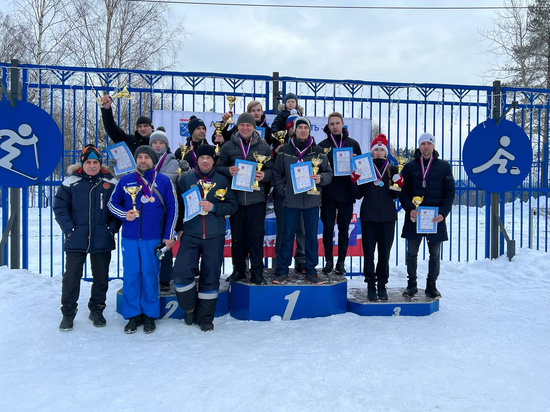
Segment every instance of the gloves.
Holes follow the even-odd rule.
[[[403,177],[399,174],[394,174],[392,178],[392,181],[396,184],[401,188],[403,186],[404,182],[404,181]]]
[[[359,179],[361,176],[361,175],[356,173],[356,171],[353,171],[350,176],[351,181],[355,184]]]
[[[183,171],[181,172],[186,172],[190,170],[190,166],[188,162],[185,160],[179,160],[178,163],[179,168]]]

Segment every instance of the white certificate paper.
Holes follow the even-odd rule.
[[[308,162],[301,162],[295,163],[290,165],[290,169],[293,189],[294,193],[297,194],[306,192],[314,188],[314,180],[310,177],[313,173],[312,168],[312,164],[309,160]]]
[[[419,206],[416,210],[418,214],[417,219],[417,233],[422,234],[432,234],[437,233],[437,223],[432,221],[438,214],[438,207],[425,207]]]
[[[109,157],[116,159],[116,164],[114,168],[115,175],[119,175],[134,170],[136,166],[133,155],[132,154],[125,142],[121,142],[109,146],[105,148]]]
[[[184,201],[185,209],[184,218],[184,222],[190,220],[202,212],[202,206],[199,205],[199,203],[202,199],[198,186],[196,185],[184,193],[182,195]]]
[[[376,180],[377,178],[374,169],[374,165],[372,159],[371,153],[366,153],[361,155],[355,156],[351,158],[352,168],[360,177],[357,182],[358,185],[368,183]]]
[[[347,148],[333,148],[332,153],[333,153],[334,175],[337,176],[349,176],[352,172],[351,168],[352,164],[351,161],[353,150],[350,146]]]
[[[234,190],[239,190],[244,191],[251,192],[253,191],[252,187],[254,180],[255,176],[255,172],[257,168],[257,163],[255,162],[240,159],[236,159],[235,166],[239,169],[237,174],[233,176],[231,188]]]

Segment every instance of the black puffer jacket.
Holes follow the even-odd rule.
[[[349,176],[334,176],[331,183],[323,188],[322,203],[343,202],[355,203],[356,198],[355,197],[352,190],[352,183]],[[323,130],[328,137],[318,144],[323,148],[331,148],[331,151],[327,155],[331,166],[334,172],[334,160],[332,151],[335,147],[330,137],[330,131],[327,124]],[[344,147],[351,147],[353,150],[353,154],[358,155],[362,154],[359,143],[354,139],[350,137],[347,129],[343,129]],[[336,141],[340,143],[340,137],[336,137]]]
[[[265,114],[262,114],[261,119],[256,122],[255,126],[265,128],[264,140],[270,145],[272,144],[271,128],[267,122]],[[230,128],[231,125],[227,124],[222,130],[222,134],[224,141],[222,145],[226,142],[230,140],[233,133],[237,130],[235,125]],[[215,130],[211,137],[212,144],[215,144]]]
[[[114,234],[119,230],[121,222],[110,213],[107,204],[116,185],[116,181],[111,174],[102,169],[97,176],[90,176],[84,173],[80,165],[74,165],[68,168],[69,175],[62,183],[55,196],[53,206],[55,218],[66,237],[64,246],[66,252],[80,252],[93,253],[115,250]]]
[[[125,142],[128,147],[133,154],[138,147],[144,145],[149,145],[149,137],[143,137],[136,131],[132,134],[128,134],[123,131],[115,122],[113,115],[112,109],[110,107],[109,109],[101,108],[102,115],[102,119],[104,127],[111,140],[116,143]]]
[[[415,209],[412,198],[416,196],[423,196],[424,198],[420,206],[435,206],[439,208],[439,213],[445,218],[450,213],[455,195],[455,183],[450,164],[443,160],[439,159],[439,155],[437,151],[433,152],[433,161],[427,179],[426,188],[421,187],[423,179],[420,161],[424,161],[418,148],[414,154],[414,158],[407,163],[403,168],[401,174],[404,180],[403,188],[399,197],[401,204],[406,213],[401,237],[409,239],[416,238],[423,236],[416,233],[416,224],[410,220],[410,212]],[[430,239],[436,241],[444,241],[448,240],[446,221],[444,220],[437,225],[437,234],[431,234],[425,235]]]

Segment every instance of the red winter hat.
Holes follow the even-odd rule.
[[[383,134],[379,134],[376,138],[372,140],[371,145],[371,147],[370,151],[372,155],[373,150],[379,148],[383,149],[387,157],[388,153],[388,142],[386,136]]]

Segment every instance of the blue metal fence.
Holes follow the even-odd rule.
[[[228,110],[226,95],[239,96],[234,112],[242,113],[250,100],[260,100],[267,112],[277,112],[273,99],[291,91],[297,94],[307,116],[325,116],[334,111],[339,111],[347,118],[367,118],[373,121],[373,133],[386,133],[392,150],[406,156],[416,145],[416,137],[427,130],[436,136],[441,157],[451,163],[457,187],[454,208],[447,221],[450,240],[443,245],[442,258],[452,260],[474,260],[488,257],[487,212],[489,196],[470,182],[463,169],[461,148],[470,130],[491,115],[493,92],[492,86],[477,86],[433,84],[387,83],[352,80],[333,80],[270,76],[261,76],[190,72],[162,72],[114,69],[21,65],[23,99],[35,103],[50,113],[57,121],[65,139],[63,161],[49,179],[41,184],[22,191],[23,266],[33,271],[54,273],[63,263],[62,236],[53,217],[51,202],[69,164],[76,162],[79,147],[91,142],[101,147],[108,145],[95,98],[104,93],[118,91],[127,85],[132,100],[120,100],[117,106],[116,119],[122,128],[130,132],[137,116],[156,110],[212,111],[221,113]],[[520,103],[507,117],[525,128],[536,154],[531,173],[520,189],[502,195],[501,216],[510,236],[517,240],[518,246],[548,251],[548,156],[549,90],[501,88],[503,112],[514,100]],[[399,237],[403,217],[400,213],[392,259],[396,265],[404,263],[404,243]],[[2,221],[4,229],[8,219],[9,192],[2,187]],[[9,82],[9,65],[0,63],[1,79],[6,89]],[[112,269],[119,273],[121,256],[117,253]]]

